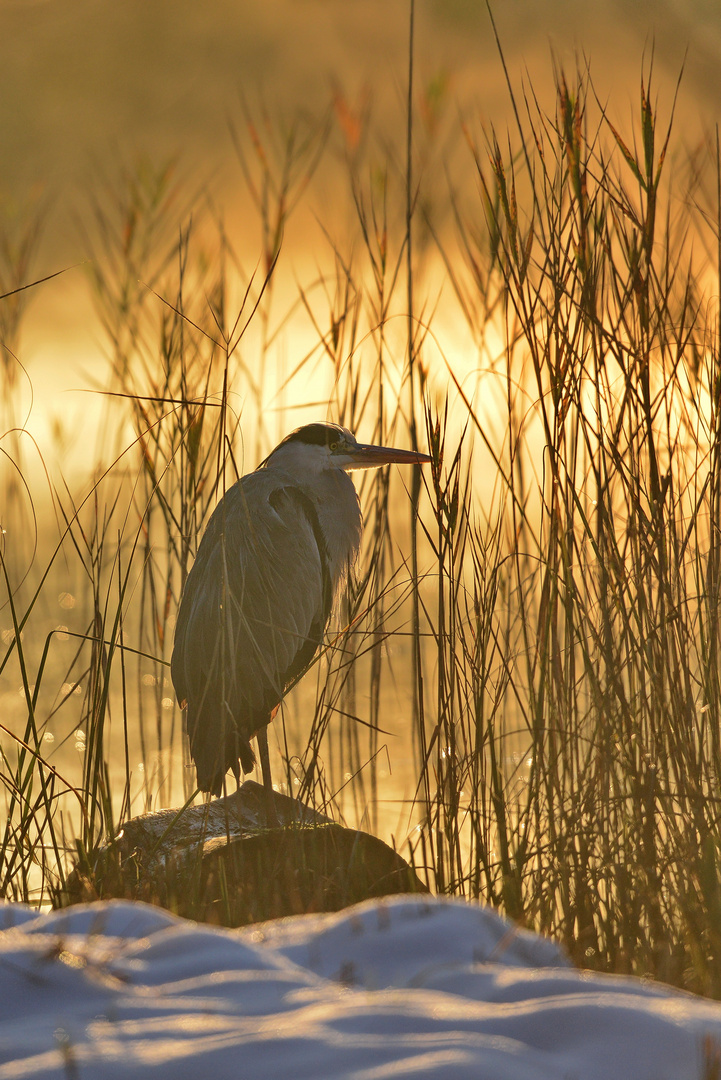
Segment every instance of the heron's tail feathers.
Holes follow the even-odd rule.
[[[189,701],[186,719],[191,755],[196,767],[198,788],[217,796],[221,794],[224,777],[231,770],[236,780],[240,783],[240,773],[252,772],[256,764],[256,758],[247,738],[239,731],[236,722],[228,710],[224,709],[220,701],[210,701],[206,698],[199,706],[193,707],[193,703]]]

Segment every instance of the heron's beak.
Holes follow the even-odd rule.
[[[427,455],[419,452],[402,450],[395,448],[362,444],[348,451],[348,456],[351,460],[345,468],[349,470],[364,469],[378,467],[391,463],[400,464],[420,464],[430,462],[431,458]]]

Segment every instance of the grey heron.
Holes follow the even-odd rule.
[[[250,739],[257,736],[265,789],[273,799],[266,731],[288,687],[307,669],[321,643],[337,591],[357,556],[361,543],[362,519],[358,497],[347,471],[377,467],[389,463],[423,463],[432,459],[421,453],[359,443],[349,430],[331,423],[310,423],[289,434],[256,469],[230,487],[213,512],[186,581],[177,618],[171,668],[173,684],[181,707],[187,704],[186,725],[199,789],[219,796],[229,769],[237,781],[256,765]]]

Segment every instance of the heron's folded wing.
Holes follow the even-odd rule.
[[[176,649],[182,653],[183,663],[173,657],[173,676],[177,692],[193,693],[189,681],[224,681],[223,696],[234,712],[269,712],[278,703],[288,682],[304,670],[320,643],[333,597],[322,536],[313,504],[303,493],[261,471],[249,475],[231,488],[212,516],[187,583],[176,630]]]

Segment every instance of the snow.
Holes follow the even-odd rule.
[[[147,905],[112,900],[42,915],[22,905],[0,904],[0,1080],[31,1078],[127,1080],[141,1076],[167,1080],[242,1078],[246,1080],[398,1080],[597,1080],[699,1080],[712,1075],[721,1054],[721,1005],[639,979],[578,972],[554,943],[516,928],[488,909],[455,901],[398,897],[363,904],[335,914],[311,915],[230,931],[194,924]]]

